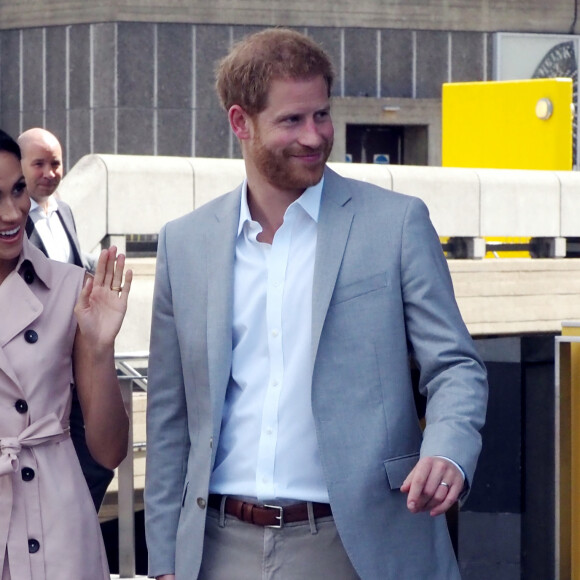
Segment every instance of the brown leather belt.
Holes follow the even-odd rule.
[[[224,510],[226,514],[231,515],[247,523],[267,527],[282,528],[285,523],[305,521],[309,520],[307,502],[303,502],[286,506],[261,505],[236,499],[228,496],[225,501]],[[312,502],[313,516],[316,518],[328,517],[332,515],[330,504]],[[221,509],[222,495],[214,494],[210,494],[208,503],[209,507],[219,510]]]

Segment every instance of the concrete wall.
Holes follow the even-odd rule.
[[[580,259],[559,260],[555,259],[532,260],[528,259],[491,259],[487,260],[452,260],[448,262],[454,283],[456,299],[463,317],[472,335],[477,337],[533,334],[538,333],[560,333],[562,320],[580,320]],[[134,270],[135,276],[126,320],[118,338],[116,348],[117,352],[132,352],[148,350],[155,263],[153,257],[128,260],[129,267]]]
[[[63,145],[66,167],[72,167],[83,155],[95,153],[190,156],[231,158],[240,156],[239,148],[214,93],[214,65],[228,50],[232,43],[259,27],[242,25],[157,23],[153,22],[113,22],[47,26],[0,30],[0,127],[15,136],[31,126],[43,126],[55,133]],[[335,27],[331,20],[326,26],[301,28],[324,46],[331,56],[337,71],[333,108],[336,136],[333,160],[344,161],[346,123],[425,126],[428,136],[427,164],[440,165],[441,115],[441,83],[448,81],[477,81],[492,78],[492,34],[479,31],[433,31],[412,27],[408,29]],[[0,2],[0,23],[6,23],[1,14],[4,8]]]
[[[0,126],[14,136],[33,126],[42,126],[54,132],[63,143],[67,168],[88,153],[138,154],[217,157],[239,157],[239,150],[213,92],[213,65],[241,37],[264,26],[281,25],[297,27],[326,47],[337,68],[334,115],[338,135],[332,160],[344,161],[346,124],[413,125],[427,132],[426,150],[417,160],[407,149],[405,163],[440,165],[440,99],[442,82],[488,80],[492,78],[493,32],[502,31],[574,34],[580,31],[577,15],[578,0],[463,0],[451,3],[446,0],[397,1],[369,0],[323,0],[314,3],[301,0],[288,4],[287,0],[194,0],[169,2],[126,0],[80,1],[20,0],[16,2],[0,2]]]
[[[255,24],[259,25],[363,27],[399,28],[406,29],[410,25],[418,29],[444,30],[515,31],[537,31],[567,33],[580,31],[575,16],[576,2],[572,0],[461,0],[451,3],[447,0],[423,0],[419,1],[399,0],[320,0],[314,3],[307,0],[296,0],[289,5],[288,0],[197,0],[166,2],[155,0],[102,0],[98,2],[87,2],[83,0],[64,0],[57,2],[46,0],[19,0],[0,3],[0,28],[12,28],[112,21],[180,22],[222,24]]]

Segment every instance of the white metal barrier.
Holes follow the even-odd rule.
[[[467,257],[480,257],[485,248],[484,237],[528,237],[544,241],[547,257],[561,257],[566,238],[580,237],[580,172],[446,168],[425,166],[331,163],[331,167],[340,174],[377,184],[383,187],[422,198],[428,205],[435,228],[440,236],[465,240]],[[83,157],[65,177],[59,189],[60,195],[72,206],[79,229],[79,237],[83,249],[92,250],[104,241],[123,248],[125,236],[132,234],[156,234],[164,223],[187,213],[239,184],[245,175],[243,159],[231,159],[106,155],[93,154]]]

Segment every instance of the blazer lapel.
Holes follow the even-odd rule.
[[[225,197],[214,214],[215,220],[206,230],[208,301],[207,337],[209,382],[215,418],[220,417],[228,383],[231,367],[232,343],[233,290],[235,247],[239,217],[241,186]]]
[[[334,172],[327,168],[325,174],[318,225],[316,257],[313,286],[312,311],[312,359],[315,360],[321,333],[335,285],[347,242],[354,213],[353,209],[350,203],[351,196],[346,186],[346,182]]]
[[[76,227],[72,211],[69,206],[58,200],[58,207],[57,214],[62,224],[70,244],[73,255],[74,263],[79,266],[84,267],[80,246],[76,232]]]
[[[208,304],[208,319],[207,336],[209,381],[215,416],[220,417],[231,368],[233,292],[235,246],[239,216],[241,186],[224,198],[214,214],[216,220],[206,229]],[[313,287],[312,320],[312,355],[314,361],[323,326],[346,246],[354,213],[349,203],[351,196],[342,178],[327,167],[321,202],[318,227],[316,258]]]
[[[43,252],[47,256],[48,256],[46,248],[40,236],[35,228],[34,221],[28,216],[26,224],[26,232],[32,244]]]

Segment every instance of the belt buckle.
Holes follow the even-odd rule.
[[[265,526],[265,527],[277,529],[282,529],[284,524],[284,516],[283,518],[284,511],[282,506],[269,505],[265,504],[264,505],[265,508],[274,509],[279,511],[279,515],[275,516],[275,518],[280,522],[277,524],[269,525]]]

